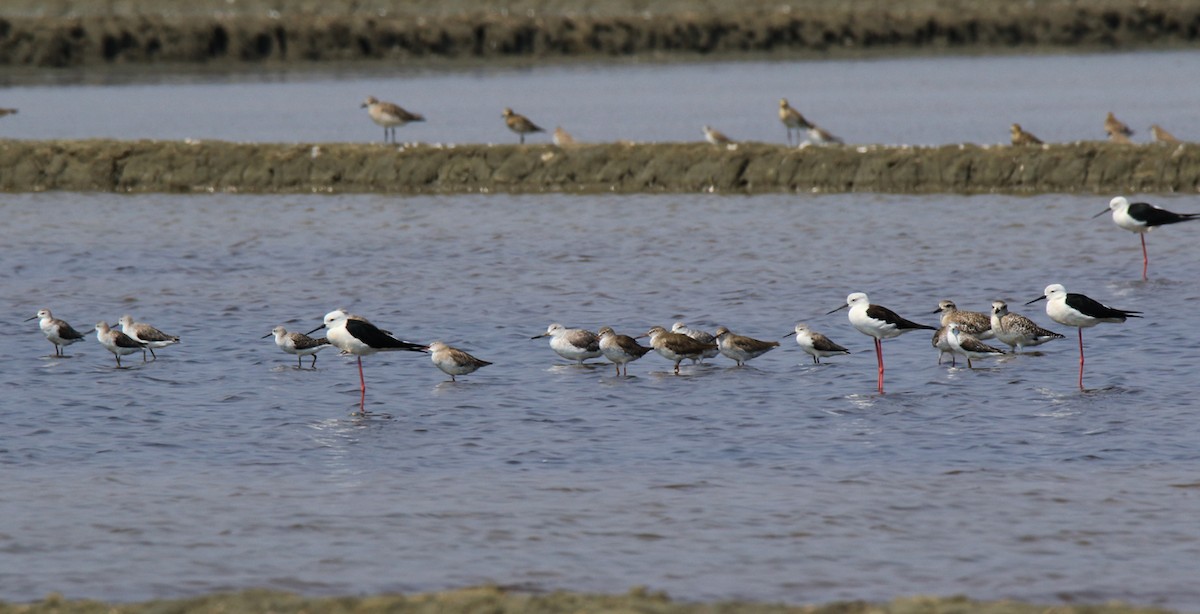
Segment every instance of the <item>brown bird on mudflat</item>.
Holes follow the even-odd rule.
[[[654,326],[642,337],[650,337],[652,348],[665,358],[674,362],[674,373],[679,375],[680,363],[686,357],[697,361],[706,350],[717,348],[716,344],[702,343],[686,335],[667,331],[662,326]]]
[[[781,98],[779,102],[779,119],[785,126],[787,130],[787,137],[789,146],[793,144],[792,137],[794,130],[799,141],[799,131],[808,129],[811,124],[806,120],[802,114],[790,106],[786,98]]]
[[[1106,117],[1104,125],[1105,130],[1110,140],[1115,143],[1130,143],[1129,139],[1134,133],[1127,125],[1115,118],[1114,114],[1110,110]]]
[[[576,142],[572,135],[571,135],[560,126],[553,131],[552,138],[555,145],[561,147],[575,145]]]
[[[1153,139],[1155,142],[1164,143],[1178,143],[1181,141],[1170,133],[1156,124],[1152,124],[1150,128]]]
[[[1012,146],[1031,145],[1040,145],[1044,142],[1031,133],[1026,131],[1017,123],[1013,123],[1010,128],[1011,142]]]
[[[519,135],[520,139],[520,144],[524,144],[524,139],[526,134],[545,131],[535,124],[526,117],[520,114],[514,113],[511,108],[504,108],[502,115],[508,128]]]
[[[367,108],[369,116],[373,122],[384,127],[385,143],[390,142],[395,142],[395,128],[411,122],[424,122],[425,118],[419,114],[409,112],[393,103],[380,101],[372,96],[368,96],[362,104],[360,108]]]
[[[755,358],[780,345],[779,341],[765,341],[735,334],[725,327],[721,326],[715,330],[714,335],[718,341],[718,347],[721,354],[735,361],[739,367],[749,360]]]
[[[711,144],[720,146],[734,143],[735,142],[723,133],[705,124],[702,129],[706,139]]]

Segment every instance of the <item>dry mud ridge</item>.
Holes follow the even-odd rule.
[[[1018,2],[994,0],[797,0],[790,2],[766,0],[517,0],[510,2],[407,0],[366,0],[339,2],[306,0],[7,0],[0,4],[0,67],[50,67],[190,63],[212,65],[258,63],[306,63],[336,61],[388,61],[409,64],[432,60],[474,61],[570,58],[596,59],[633,56],[682,57],[765,55],[792,57],[903,52],[989,52],[1001,50],[1174,48],[1192,45],[1200,38],[1200,0],[1035,0]]]
[[[342,193],[609,193],[818,193],[843,192],[926,193],[1195,193],[1200,187],[1200,144],[1121,145],[1099,141],[1029,147],[950,145],[936,147],[852,146],[793,148],[760,142],[720,148],[706,143],[646,144],[626,143],[590,144],[561,148],[550,145],[389,146],[378,144],[262,144],[209,141],[7,141],[0,141],[0,190],[11,192],[52,190],[117,192]]]

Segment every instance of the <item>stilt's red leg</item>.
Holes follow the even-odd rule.
[[[878,392],[882,394],[884,391],[883,385],[884,379],[884,364],[882,354],[882,348],[880,339],[875,339],[875,347],[877,355],[878,371],[878,380],[877,384]]]
[[[360,406],[360,413],[365,413],[365,380],[361,360],[361,355],[358,358],[358,366],[360,374],[360,385],[361,389]]]
[[[1144,258],[1143,269],[1143,280],[1147,280],[1148,258],[1145,241],[1145,233],[1140,233],[1139,235],[1141,239],[1143,254]]]
[[[1078,382],[1080,390],[1084,389],[1082,380],[1084,368],[1084,356],[1082,334],[1082,326],[1079,329],[1079,348],[1080,352],[1079,369],[1079,378]]]

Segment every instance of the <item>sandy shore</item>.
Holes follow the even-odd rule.
[[[888,193],[1153,193],[1194,192],[1200,189],[1200,145],[1123,145],[1095,142],[1026,147],[959,145],[932,147],[853,146],[792,148],[772,144],[746,143],[721,148],[706,143],[650,144],[587,144],[563,149],[550,145],[387,146],[380,144],[252,144],[211,141],[7,141],[0,141],[0,190],[14,192],[53,190],[143,193],[163,192],[298,193],[488,193],[492,192],[653,193],[883,192]]]
[[[972,601],[961,597],[918,597],[897,599],[887,603],[841,602],[819,605],[788,605],[744,602],[700,603],[675,602],[665,595],[637,588],[624,595],[595,595],[561,592],[534,595],[512,592],[493,587],[481,587],[437,593],[359,597],[307,598],[285,593],[259,591],[219,594],[188,599],[121,604],[108,604],[92,601],[71,601],[55,595],[31,604],[0,604],[0,614],[147,614],[155,612],[236,614],[246,612],[285,614],[310,612],[414,614],[471,614],[485,612],[492,614],[589,614],[596,613],[627,614],[635,612],[642,614],[955,614],[970,612],[977,614],[1109,614],[1160,613],[1166,610],[1134,607],[1122,604],[1044,606],[1007,601],[991,602]]]
[[[476,0],[363,0],[355,3],[311,0],[7,0],[0,4],[0,67],[94,67],[184,63],[213,67],[268,63],[303,64],[338,61],[388,62],[412,65],[432,61],[595,59],[622,57],[818,57],[894,53],[974,53],[1019,50],[1174,48],[1193,46],[1200,37],[1200,0],[1033,0],[1026,2],[975,0],[913,0],[908,2],[803,0],[781,3],[769,0],[597,0],[520,0],[491,4]]]

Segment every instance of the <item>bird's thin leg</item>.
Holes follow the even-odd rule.
[[[1148,258],[1145,241],[1145,233],[1140,234],[1141,241],[1144,260],[1143,265],[1143,280],[1147,280]]]
[[[1084,356],[1082,334],[1082,327],[1078,328],[1079,336],[1079,348],[1080,352],[1079,369],[1079,377],[1078,381],[1079,387],[1082,391],[1084,389],[1082,380],[1083,376],[1085,359]]]
[[[884,364],[882,354],[882,348],[880,339],[875,339],[875,347],[877,355],[878,371],[878,380],[877,384],[878,392],[882,394],[884,391],[883,385],[884,379]]]
[[[361,356],[358,356],[358,364],[360,375],[361,396],[360,399],[360,413],[365,415],[365,378],[363,374],[363,370],[361,360]]]

